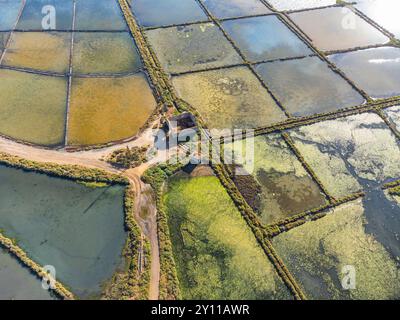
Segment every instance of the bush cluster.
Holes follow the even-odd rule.
[[[134,147],[130,148],[128,147],[116,150],[109,155],[106,160],[109,163],[117,167],[122,168],[134,168],[141,165],[142,163],[146,162],[146,154],[148,150],[149,146],[141,147]]]

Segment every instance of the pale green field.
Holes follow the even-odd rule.
[[[0,70],[0,133],[11,137],[15,139],[21,140],[36,144],[50,146],[62,144],[64,139],[64,133],[66,106],[67,80],[63,78],[50,77],[8,70]]]
[[[278,253],[305,291],[308,298],[315,299],[400,299],[400,283],[398,275],[398,263],[377,238],[367,231],[369,219],[362,201],[357,201],[337,207],[328,215],[314,222],[309,222],[286,233],[280,235],[273,240],[273,244]],[[355,271],[355,290],[343,290],[341,283],[344,276],[342,272],[344,266],[353,266]]]
[[[258,245],[254,236],[248,228],[245,222],[217,178],[213,176],[191,178],[183,177],[171,179],[168,190],[163,199],[166,206],[175,259],[183,297],[187,299],[286,299],[290,298],[288,291],[277,275],[271,263]]]

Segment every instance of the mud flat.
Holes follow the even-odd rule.
[[[242,172],[238,171],[241,175],[235,175],[233,179],[239,190],[253,209],[260,215],[261,219],[265,224],[269,224],[301,212],[322,206],[326,203],[325,197],[321,192],[318,186],[308,174],[299,161],[279,135],[268,135],[255,137],[251,143],[249,139],[243,141],[241,144],[237,143],[225,146],[226,150],[233,150],[234,159],[239,158],[245,159],[246,144],[253,143],[255,152],[254,158],[254,162],[244,163]]]

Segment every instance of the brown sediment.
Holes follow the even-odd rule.
[[[92,145],[101,144],[111,141],[116,141],[136,135],[156,107],[156,103],[146,79],[143,75],[139,74],[134,76],[119,78],[86,78],[74,79],[72,83],[71,104],[70,109],[68,135],[68,141],[69,145]]]

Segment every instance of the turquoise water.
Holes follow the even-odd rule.
[[[23,266],[19,261],[4,250],[5,249],[0,248],[0,300],[45,300],[56,299],[49,291],[43,289],[41,285],[41,280],[31,273],[29,269]]]
[[[260,64],[255,68],[269,87],[291,114],[295,116],[303,116],[327,112],[358,105],[364,103],[364,98],[356,91],[342,78],[331,70],[326,63],[316,57],[306,57],[308,58],[286,61],[278,61],[270,63]]]
[[[195,0],[184,0],[186,1],[178,0],[136,0],[132,2],[132,9],[140,24],[145,27],[179,24],[200,21],[208,21],[207,16]]]
[[[216,17],[220,19],[224,19],[237,17],[253,15],[266,14],[271,12],[261,1],[257,0],[202,0],[202,1],[209,11]]]
[[[400,48],[386,47],[382,48],[378,48],[333,55],[328,58],[334,63],[351,79],[359,86],[363,89],[373,98],[385,98],[400,95]]]
[[[77,0],[76,9],[76,17],[75,30],[127,30],[127,26],[121,10],[116,0]]]
[[[27,0],[27,1],[20,19],[17,25],[17,29],[30,30],[28,29],[41,30],[42,28],[42,20],[45,15],[42,12],[42,8],[47,5],[53,6],[56,11],[56,30],[69,30],[72,28],[73,0]]]
[[[0,31],[3,30],[12,30],[16,21],[21,7],[22,1],[23,0],[1,0],[0,3]]]
[[[237,44],[239,48],[246,57],[253,62],[281,58],[285,58],[308,55],[312,53],[310,49],[275,16],[266,16],[264,17],[256,17],[223,22],[223,26],[226,31]]]
[[[121,254],[126,238],[126,233],[124,229],[124,209],[123,204],[124,186],[115,186],[104,188],[90,188],[74,182],[62,179],[49,177],[45,175],[0,166],[0,227],[6,236],[17,239],[17,243],[36,262],[41,265],[53,265],[56,269],[56,278],[69,287],[74,294],[81,298],[95,297],[101,293],[101,284],[110,278],[122,262]]]

